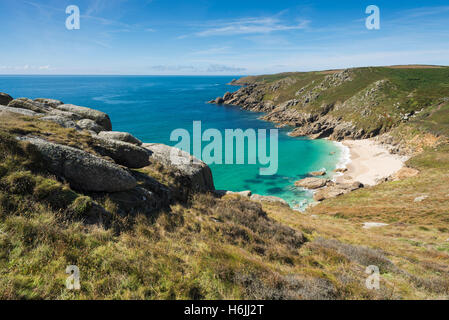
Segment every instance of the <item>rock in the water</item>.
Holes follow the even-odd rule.
[[[228,92],[227,91],[223,97],[223,99],[224,101],[228,100],[232,97],[232,93]]]
[[[224,103],[224,99],[222,97],[218,97],[217,99],[216,97],[215,103],[218,104],[223,104]]]
[[[39,113],[45,113],[51,110],[51,108],[41,103],[33,101],[33,100],[26,98],[19,98],[11,101],[8,105],[8,107],[25,109],[33,111]]]
[[[106,113],[96,110],[84,107],[74,105],[70,104],[57,105],[57,109],[61,110],[75,113],[79,115],[83,118],[90,119],[94,121],[101,126],[107,131],[112,130],[112,126],[111,121],[109,117]]]
[[[100,132],[104,130],[104,128],[96,123],[96,122],[90,119],[82,119],[77,122],[77,124],[80,128],[85,130],[92,131],[98,134]]]
[[[302,187],[308,189],[317,189],[326,186],[329,181],[328,179],[316,178],[306,178],[295,182],[295,186],[300,187]]]
[[[348,171],[348,169],[346,168],[338,168],[333,171],[336,173],[344,173]]]
[[[50,121],[56,123],[65,128],[72,128],[78,130],[80,130],[80,127],[73,121],[67,118],[61,116],[53,115],[49,115],[39,119],[46,121]]]
[[[101,131],[103,132],[99,132],[98,136],[105,139],[109,139],[130,143],[138,146],[142,146],[142,142],[129,133],[125,132],[109,131]]]
[[[57,108],[56,107],[63,104],[63,102],[58,100],[52,99],[40,98],[34,99],[35,102],[41,103],[45,105],[47,105],[53,108]]]
[[[48,171],[67,180],[74,189],[96,192],[118,192],[133,189],[137,184],[136,179],[132,176],[130,172],[115,164],[100,158],[84,151],[67,146],[51,143],[45,140],[36,138],[23,138],[21,139],[32,144],[41,154]]]
[[[326,175],[326,171],[324,170],[320,170],[322,171],[317,171],[311,172],[308,174],[315,177],[318,176],[322,176]]]
[[[278,203],[286,205],[288,205],[288,203],[284,200],[278,197],[272,196],[263,196],[255,194],[253,194],[252,196],[251,194],[250,200],[262,202]]]
[[[37,116],[41,114],[39,114],[33,111],[25,109],[15,108],[0,105],[0,111],[10,112],[27,116]]]
[[[7,105],[14,99],[11,96],[5,93],[0,92],[0,105],[8,106]]]
[[[203,192],[215,190],[211,169],[206,164],[187,153],[176,148],[161,144],[152,144],[146,143],[142,146],[149,151],[150,159],[160,163],[166,167],[173,168],[182,181],[185,181],[183,185],[193,191],[198,191]]]
[[[111,158],[118,164],[125,166],[129,168],[142,168],[150,164],[148,151],[141,147],[128,143],[120,141],[105,139],[97,137],[93,139],[94,142],[92,148],[97,152],[103,156],[107,156]]]

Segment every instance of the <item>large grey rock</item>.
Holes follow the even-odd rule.
[[[308,189],[316,189],[324,187],[329,181],[330,180],[319,178],[306,178],[295,182],[295,186],[300,187],[302,187]]]
[[[5,93],[0,92],[0,105],[8,106],[7,105],[14,99],[11,96]]]
[[[2,111],[14,113],[27,116],[37,116],[41,114],[39,114],[33,111],[25,109],[15,108],[0,105],[0,111]]]
[[[115,164],[81,150],[57,144],[51,143],[45,140],[37,138],[22,138],[21,140],[29,141],[41,154],[48,171],[58,176],[66,179],[74,189],[96,192],[117,192],[129,190],[135,188],[137,184],[136,180],[129,171]]]
[[[46,113],[50,111],[51,109],[50,107],[38,102],[32,100],[27,98],[17,98],[19,99],[15,99],[10,102],[9,101],[8,107],[25,109],[40,113]]]
[[[104,128],[96,123],[96,122],[90,119],[82,119],[77,122],[77,125],[82,129],[92,131],[98,134],[100,132],[104,130]]]
[[[206,164],[187,153],[176,148],[161,144],[154,144],[144,143],[143,147],[149,150],[150,159],[160,163],[166,167],[173,168],[179,177],[185,178],[186,187],[193,191],[198,191],[203,192],[215,190],[211,169]]]
[[[66,118],[73,121],[77,121],[82,119],[80,115],[70,112],[60,110],[56,109],[53,109],[47,113],[47,115],[52,116],[58,116]]]
[[[109,117],[106,113],[96,110],[84,107],[74,105],[70,104],[64,104],[56,107],[57,109],[61,110],[75,113],[86,119],[90,119],[94,121],[101,126],[105,128],[106,131],[112,130],[112,126],[111,121]]]
[[[338,183],[322,189],[318,190],[314,195],[314,200],[317,201],[323,201],[323,200],[332,198],[357,190],[364,187],[363,183],[358,182],[355,182],[351,183]]]
[[[63,104],[63,102],[58,100],[52,99],[40,98],[34,99],[35,102],[41,103],[45,105],[49,106],[53,108],[57,108],[56,107]]]
[[[129,133],[125,132],[109,131],[101,131],[103,132],[99,132],[98,136],[105,139],[109,139],[130,143],[138,146],[142,146],[142,142]]]
[[[80,127],[73,121],[67,118],[61,116],[55,115],[50,115],[40,118],[40,120],[49,121],[56,123],[65,128],[72,128],[78,130],[80,130]]]
[[[94,140],[93,146],[94,150],[103,156],[107,156],[111,158],[118,164],[131,168],[142,168],[150,164],[148,151],[141,147],[128,143],[120,141],[104,139],[98,137],[94,137],[93,142]]]

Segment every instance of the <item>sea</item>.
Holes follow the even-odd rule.
[[[65,103],[89,107],[105,112],[110,116],[114,131],[122,131],[129,132],[145,143],[161,143],[174,146],[179,142],[170,140],[172,132],[177,129],[185,129],[193,135],[193,121],[201,121],[202,130],[211,129],[218,129],[223,135],[223,149],[225,149],[225,129],[254,129],[257,133],[259,129],[265,129],[269,138],[270,129],[275,129],[275,124],[261,120],[262,114],[243,110],[236,106],[208,104],[208,101],[229,92],[237,91],[239,87],[227,85],[235,77],[229,76],[0,76],[0,92],[8,93],[15,98],[23,97],[32,98],[51,98],[61,100]],[[243,164],[222,164],[210,164],[216,189],[236,192],[250,190],[256,194],[279,197],[287,201],[292,208],[301,211],[313,202],[313,193],[294,186],[294,182],[307,176],[310,171],[327,170],[327,177],[332,178],[332,171],[345,161],[345,150],[339,144],[326,140],[313,140],[287,135],[293,128],[286,127],[278,129],[278,171],[271,175],[261,175],[260,168],[264,166],[259,163],[249,164],[246,156]],[[248,152],[249,147],[246,143],[244,153]],[[268,138],[267,151],[272,142]],[[208,142],[203,142],[202,147],[207,146]]]

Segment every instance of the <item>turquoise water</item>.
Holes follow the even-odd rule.
[[[226,129],[273,129],[275,125],[258,119],[260,114],[245,111],[233,106],[218,106],[205,103],[210,99],[221,96],[227,91],[234,91],[239,88],[226,85],[233,77],[140,76],[0,76],[0,92],[6,92],[16,98],[21,97],[37,98],[42,97],[59,99],[65,102],[99,109],[109,114],[113,124],[113,130],[130,132],[143,141],[176,145],[169,140],[173,129],[182,128],[192,132],[192,121],[202,121],[203,130],[214,127],[222,132]],[[277,174],[272,176],[259,176],[260,165],[211,165],[216,188],[237,191],[250,190],[257,194],[278,196],[286,200],[294,207],[303,206],[311,201],[311,193],[294,187],[294,182],[306,176],[308,172],[325,168],[330,172],[335,168],[340,156],[341,149],[333,143],[325,140],[312,140],[288,137],[288,128],[279,129],[279,168]]]

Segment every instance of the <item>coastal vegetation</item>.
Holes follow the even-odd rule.
[[[252,110],[265,111],[269,119],[304,129],[301,115],[310,114],[308,125],[316,124],[325,116],[324,126],[308,131],[316,137],[351,138],[373,137],[390,146],[393,152],[409,154],[407,166],[420,174],[389,179],[375,186],[362,188],[322,202],[302,213],[293,210],[283,202],[244,194],[215,192],[209,168],[203,164],[187,167],[173,165],[166,156],[170,146],[144,144],[124,133],[112,133],[108,115],[47,99],[20,100],[1,94],[0,120],[0,299],[441,299],[449,296],[449,67],[397,67],[392,68],[368,68],[306,73],[295,73],[243,78],[232,83],[246,85],[236,93],[228,94],[222,99]],[[73,292],[65,287],[67,265],[75,265],[80,269],[81,289]],[[366,287],[366,268],[373,265],[380,269],[380,290],[371,290]],[[92,177],[105,182],[100,191],[82,171],[86,169]],[[147,154],[145,161],[131,162],[127,155],[137,158]],[[106,183],[112,176],[121,178],[117,183]],[[367,228],[367,223],[382,223],[381,227]],[[347,122],[344,130],[337,126]]]

